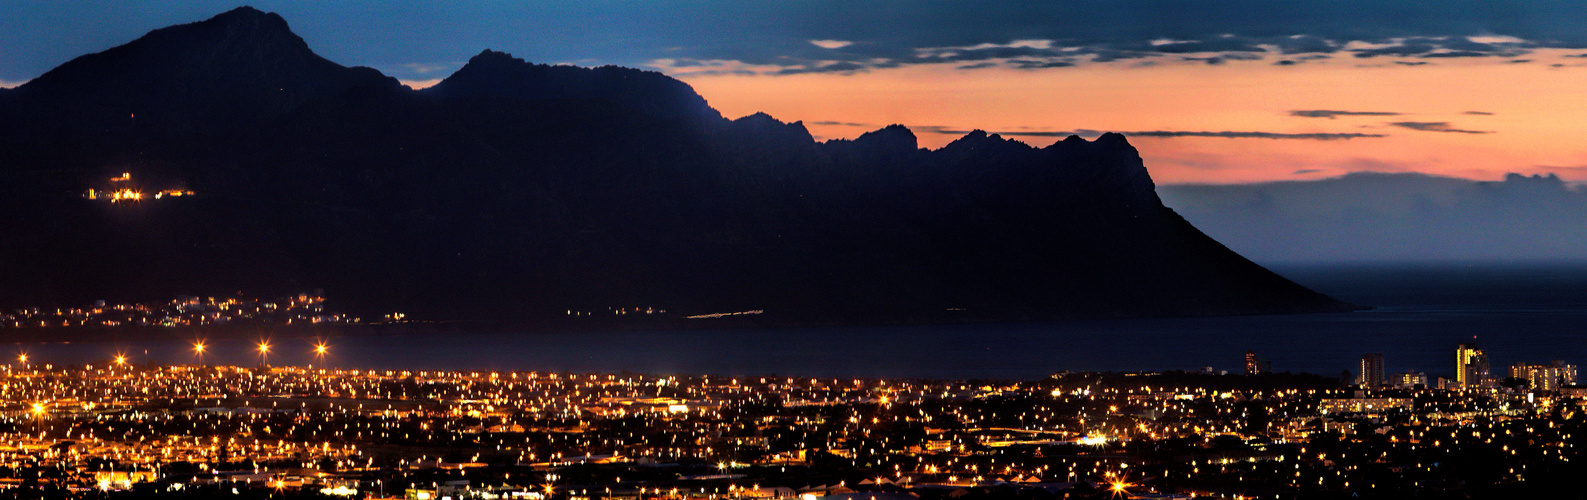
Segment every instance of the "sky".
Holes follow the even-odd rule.
[[[1264,264],[1397,262],[1492,263],[1582,262],[1587,236],[1587,191],[1572,188],[1556,177],[1511,175],[1502,181],[1477,181],[1404,173],[1392,174],[1363,172],[1319,180],[1237,184],[1163,185],[1156,189],[1163,202],[1208,235],[1243,256]]]
[[[1587,182],[1587,142],[1580,139],[1587,108],[1587,9],[1568,1],[1450,0],[1425,1],[1295,0],[1226,1],[1164,0],[1063,1],[983,0],[975,2],[913,1],[584,0],[577,2],[260,0],[249,5],[281,14],[318,54],[344,65],[373,67],[418,88],[435,83],[487,47],[539,63],[631,66],[664,72],[685,81],[730,119],[760,111],[785,121],[802,121],[818,139],[850,138],[895,122],[912,128],[924,147],[940,147],[977,128],[1043,147],[1072,133],[1091,138],[1107,130],[1126,133],[1158,183],[1237,183],[1328,178],[1351,172],[1409,172],[1494,181],[1508,173],[1555,174],[1569,182]],[[201,20],[243,4],[210,0],[40,2],[0,0],[0,86],[16,86],[73,57],[117,46],[159,27]]]

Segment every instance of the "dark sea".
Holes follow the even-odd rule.
[[[1249,348],[1270,361],[1273,370],[1338,376],[1342,370],[1357,371],[1362,353],[1383,353],[1389,373],[1411,370],[1452,377],[1456,343],[1474,342],[1486,351],[1498,377],[1511,363],[1561,359],[1573,364],[1587,363],[1587,263],[1556,264],[1278,265],[1269,267],[1301,284],[1346,301],[1375,308],[1361,312],[1284,316],[1078,321],[967,325],[552,333],[494,331],[379,334],[357,327],[330,336],[331,354],[320,360],[309,354],[313,337],[276,337],[268,363],[381,369],[554,371],[836,377],[1026,379],[1067,371],[1243,370],[1244,354]],[[135,362],[188,363],[195,361],[186,339],[12,344],[39,363],[79,364],[104,361],[117,352],[129,354]],[[259,364],[251,339],[211,340],[206,364]]]

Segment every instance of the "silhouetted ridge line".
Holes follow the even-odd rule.
[[[421,92],[443,98],[507,98],[533,102],[608,102],[657,114],[694,114],[705,119],[721,119],[721,115],[707,105],[706,101],[685,84],[657,72],[613,66],[593,68],[529,63],[505,53],[487,49],[472,58],[455,73]]]

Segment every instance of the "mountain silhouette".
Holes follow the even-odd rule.
[[[1040,149],[977,130],[938,150],[922,149],[909,129],[896,124],[849,140],[815,141],[804,127],[760,113],[729,121],[686,84],[659,73],[619,67],[584,68],[533,64],[487,49],[430,89],[412,90],[370,68],[345,67],[315,55],[279,16],[243,7],[201,22],[159,29],[120,47],[74,59],[0,96],[0,231],[0,306],[75,305],[96,299],[147,300],[179,294],[277,293],[323,288],[339,308],[363,314],[398,311],[426,319],[494,319],[563,328],[570,311],[607,311],[611,307],[656,307],[677,315],[754,310],[764,325],[1294,313],[1349,310],[1353,307],[1296,285],[1223,247],[1162,205],[1137,151],[1119,134],[1066,139]],[[124,172],[145,192],[180,186],[194,196],[115,204],[82,195]]]

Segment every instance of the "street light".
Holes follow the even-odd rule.
[[[1114,496],[1121,496],[1127,494],[1126,488],[1131,485],[1121,480],[1116,480],[1110,484],[1110,490]]]
[[[260,356],[261,364],[267,363],[267,357],[270,351],[271,346],[268,340],[261,340],[257,345],[257,350]]]

